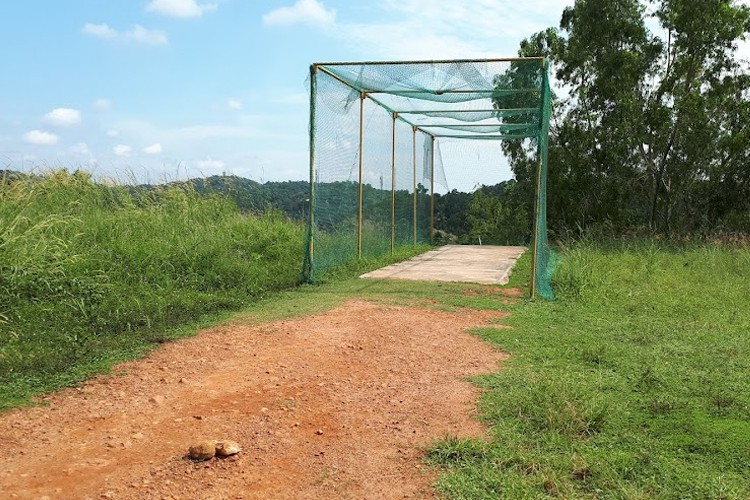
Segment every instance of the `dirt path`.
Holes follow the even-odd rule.
[[[435,473],[422,464],[423,448],[446,434],[464,437],[478,435],[484,431],[473,415],[477,390],[463,378],[496,370],[504,356],[464,330],[484,324],[501,313],[472,312],[449,313],[352,301],[328,313],[254,327],[231,325],[208,330],[195,337],[166,345],[146,359],[118,365],[115,375],[98,377],[80,388],[64,390],[47,398],[49,406],[15,410],[0,416],[0,489],[4,498],[114,498],[118,499],[179,498],[191,499],[256,498],[432,498]],[[195,464],[183,457],[191,441],[223,438],[238,441],[245,451],[227,459]]]

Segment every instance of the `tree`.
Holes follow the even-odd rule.
[[[517,202],[517,183],[511,181],[492,186],[483,186],[473,193],[468,209],[467,220],[471,228],[469,235],[470,242],[475,243],[480,241],[484,244],[511,245],[524,245],[529,243],[531,232],[531,222],[527,208]]]
[[[749,211],[750,172],[747,123],[750,116],[750,78],[736,58],[737,43],[750,32],[750,10],[731,0],[651,0],[646,4],[638,0],[578,0],[563,12],[559,30],[547,29],[521,42],[520,56],[545,55],[553,61],[557,81],[563,85],[563,95],[557,100],[550,147],[549,200],[550,227],[558,229],[605,224],[621,229],[642,225],[667,232],[703,230],[736,219]],[[519,181],[526,186],[533,167],[533,148],[507,142],[504,146]],[[660,36],[647,29],[647,18],[658,23],[666,35]]]

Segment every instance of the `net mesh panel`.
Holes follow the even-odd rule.
[[[389,63],[338,63],[314,65],[311,69],[311,215],[305,271],[307,280],[315,281],[328,269],[360,257],[382,256],[402,246],[430,242],[432,234],[432,194],[450,191],[444,170],[495,169],[502,156],[498,141],[532,139],[538,144],[540,165],[534,209],[535,289],[541,296],[552,297],[549,282],[549,253],[546,236],[546,202],[547,138],[550,113],[550,95],[546,69],[540,58],[510,60]],[[443,145],[466,144],[457,148],[462,154],[444,154]],[[483,166],[476,166],[479,157]]]
[[[362,226],[362,257],[377,257],[390,253],[391,199],[391,139],[392,115],[383,108],[368,99],[364,99],[362,103],[364,107],[363,124],[363,156],[362,171],[363,193]]]
[[[394,209],[395,215],[395,247],[406,245],[413,243],[413,226],[414,222],[413,213],[413,139],[414,135],[412,126],[402,121],[396,120],[396,129],[395,176],[396,180],[395,203]]]

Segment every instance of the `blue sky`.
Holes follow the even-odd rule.
[[[514,56],[520,40],[536,31],[557,24],[567,0],[364,0],[360,1],[318,0],[28,0],[0,2],[0,56],[4,73],[0,83],[0,167],[25,170],[59,167],[87,169],[101,176],[156,181],[227,172],[260,181],[307,178],[307,130],[308,102],[305,80],[312,62],[369,60],[434,59]]]

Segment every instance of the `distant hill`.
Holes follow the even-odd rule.
[[[309,199],[309,183],[305,181],[290,181],[261,183],[234,175],[226,176],[216,175],[204,178],[196,178],[183,181],[176,181],[161,185],[145,184],[128,187],[132,191],[147,191],[165,186],[176,187],[189,186],[202,194],[215,194],[226,195],[235,201],[242,211],[253,213],[260,213],[270,210],[279,210],[291,219],[302,220],[307,219]],[[0,184],[37,177],[44,174],[25,173],[6,169],[0,169]]]
[[[263,212],[271,209],[281,211],[289,217],[293,219],[301,220],[307,217],[309,201],[309,182],[302,181],[267,182],[262,184],[252,180],[232,175],[233,176],[212,176],[205,178],[197,178],[170,184],[175,185],[189,183],[198,193],[209,194],[220,194],[225,195],[233,199],[243,211],[252,212]]]

